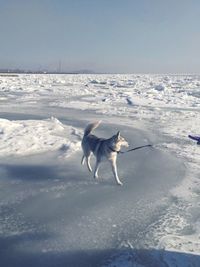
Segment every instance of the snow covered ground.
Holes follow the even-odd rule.
[[[200,76],[188,75],[19,75],[15,77],[0,76],[0,215],[0,257],[4,266],[102,266],[106,267],[123,266],[147,267],[166,266],[173,267],[200,266],[200,146],[188,138],[188,134],[200,134],[199,124],[200,106]],[[119,129],[133,147],[151,142],[155,149],[146,149],[120,156],[118,163],[124,186],[120,188],[115,185],[109,167],[105,163],[105,168],[100,169],[101,177],[99,181],[93,181],[92,176],[80,164],[81,153],[80,142],[83,130],[88,121],[102,119],[102,125],[95,131],[98,135],[109,137]]]

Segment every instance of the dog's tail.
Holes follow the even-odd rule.
[[[97,121],[92,123],[91,123],[87,125],[84,131],[84,136],[85,136],[89,135],[92,131],[98,127],[101,122],[102,121]]]

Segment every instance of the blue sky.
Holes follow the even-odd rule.
[[[0,68],[13,68],[44,69],[57,70],[60,62],[63,70],[67,71],[83,69],[89,69],[98,72],[131,73],[199,73],[200,67],[200,0],[194,0],[0,0]]]

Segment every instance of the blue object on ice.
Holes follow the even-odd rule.
[[[197,144],[200,145],[200,136],[196,136],[188,135],[189,138],[193,140],[197,141]]]

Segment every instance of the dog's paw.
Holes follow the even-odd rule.
[[[94,175],[94,179],[98,179],[98,175]]]
[[[122,186],[124,184],[120,181],[116,183],[119,185]]]

